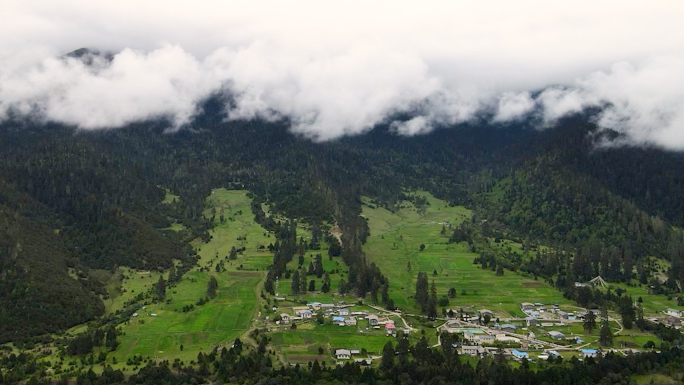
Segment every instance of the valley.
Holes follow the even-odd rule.
[[[492,336],[500,333],[496,319],[502,324],[518,324],[517,329],[502,339],[505,348],[527,350],[534,358],[549,350],[557,351],[564,357],[581,356],[580,349],[599,348],[597,331],[590,333],[583,329],[581,320],[559,320],[557,310],[581,316],[585,311],[545,282],[508,269],[501,275],[472,261],[479,255],[467,249],[468,244],[448,242],[450,233],[462,223],[471,220],[472,212],[463,207],[452,206],[424,191],[407,192],[412,200],[399,201],[391,211],[364,197],[361,216],[368,221],[370,233],[363,248],[369,263],[376,264],[391,283],[387,294],[398,310],[389,311],[351,293],[340,293],[340,286],[350,272],[339,257],[328,256],[329,245],[324,241],[288,262],[286,275],[277,282],[275,296],[264,292],[264,279],[274,256],[269,250],[276,241],[275,236],[254,221],[249,193],[243,190],[216,189],[205,200],[204,215],[215,223],[208,242],[192,241],[198,254],[197,264],[178,281],[167,286],[165,300],[155,300],[150,295],[160,279],[169,279],[169,271],[146,271],[120,267],[111,277],[109,299],[105,300],[107,315],[113,315],[135,304],[137,311],[117,327],[120,333],[118,346],[113,352],[97,347],[92,355],[105,352],[105,361],[91,367],[99,372],[105,364],[126,371],[134,370],[146,362],[165,360],[184,363],[194,361],[200,352],[207,354],[216,348],[230,347],[236,338],[248,343],[253,340],[255,329],[265,334],[276,358],[284,364],[312,362],[344,363],[334,356],[338,349],[356,350],[355,359],[377,362],[386,343],[397,341],[396,333],[386,332],[385,324],[391,323],[414,344],[424,337],[429,345],[439,346],[438,332],[452,332],[464,338],[463,330],[484,330]],[[618,315],[611,311],[609,325],[614,337],[613,347],[620,349],[627,347],[639,349],[650,340],[657,346],[663,342],[651,333],[623,329]],[[426,272],[440,300],[437,320],[429,321],[414,298],[418,272]],[[677,307],[671,300],[621,285],[629,294],[643,296],[643,309],[655,317],[663,306]],[[292,271],[307,275],[319,256],[325,275],[318,278],[314,272],[306,279],[313,291],[293,294]],[[539,324],[527,325],[520,303],[547,304],[547,312],[539,316]],[[355,314],[353,325],[339,326],[334,318],[344,307]],[[308,244],[313,236],[309,227],[302,225],[297,227],[297,238]],[[213,276],[219,284],[215,298],[207,297],[208,280]],[[574,341],[570,343],[549,338],[547,333],[559,330]],[[486,326],[478,324],[478,313],[484,311],[492,317]],[[503,240],[493,246],[511,249],[521,246],[509,240]],[[297,316],[296,309],[312,309],[314,316],[308,319]],[[88,330],[86,324],[69,330],[68,335],[77,335]],[[46,358],[57,368],[64,368],[55,354]],[[378,317],[380,328],[368,323],[369,315]],[[310,306],[331,303],[330,310],[315,309]],[[329,281],[328,288],[321,292],[325,279]],[[283,322],[283,314],[295,319]],[[473,343],[463,339],[464,346]]]

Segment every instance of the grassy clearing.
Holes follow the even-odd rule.
[[[670,299],[663,295],[652,294],[648,292],[646,285],[639,285],[638,281],[632,279],[632,286],[628,286],[623,283],[612,283],[608,286],[614,291],[618,288],[621,288],[626,291],[626,295],[630,296],[635,300],[641,298],[643,302],[640,303],[644,310],[645,317],[654,316],[664,317],[663,312],[670,308],[684,310],[684,307],[678,306],[676,301],[674,298]]]
[[[508,271],[497,277],[493,271],[482,269],[472,261],[478,255],[468,251],[466,244],[448,244],[450,230],[441,235],[442,226],[455,226],[471,218],[471,212],[464,207],[450,207],[443,201],[426,192],[418,192],[429,204],[419,209],[409,202],[402,202],[399,209],[394,212],[373,205],[365,198],[362,215],[368,219],[371,234],[363,248],[370,261],[375,262],[390,280],[390,296],[398,307],[414,312],[418,310],[413,299],[417,272],[426,271],[431,279],[435,281],[439,298],[446,295],[449,288],[454,287],[457,291],[457,297],[450,300],[449,308],[473,305],[479,308],[487,308],[503,316],[523,316],[518,304],[523,302],[557,303],[563,305],[573,305],[563,297],[559,291],[543,282],[526,278],[519,274]],[[420,251],[420,244],[425,244],[424,250]]]
[[[206,200],[204,214],[208,217],[215,216],[215,227],[211,232],[212,239],[207,244],[197,240],[193,243],[201,258],[197,268],[185,274],[177,285],[167,289],[167,301],[163,303],[147,304],[137,317],[122,325],[121,345],[110,356],[116,357],[120,367],[130,358],[137,355],[161,359],[194,360],[200,350],[206,352],[217,345],[230,343],[248,330],[257,312],[258,288],[273,258],[266,246],[275,239],[253,220],[250,208],[251,199],[247,197],[246,191],[230,191],[221,189],[215,191]],[[160,273],[122,270],[119,283],[114,279],[110,285],[118,288],[118,294],[109,300],[107,307],[110,312],[121,308],[124,302],[141,292],[149,290],[157,282]],[[198,299],[206,297],[207,282],[212,274],[217,278],[219,284],[218,297],[201,306],[196,305]],[[247,248],[230,262],[228,256],[233,246]],[[223,260],[226,271],[216,272],[215,267]],[[183,312],[183,306],[194,305],[194,311]],[[223,213],[223,221],[219,220]]]
[[[177,200],[180,198],[179,195],[176,195],[172,193],[169,189],[165,189],[165,197],[162,203],[167,204],[173,203],[175,201],[173,200]]]
[[[671,385],[682,384],[681,380],[678,380],[663,374],[649,374],[647,375],[633,375],[631,378],[639,385],[657,384],[662,385]]]
[[[302,362],[315,360],[331,362],[335,349],[341,348],[365,350],[366,354],[361,356],[380,356],[384,345],[389,341],[396,345],[397,341],[395,337],[387,336],[384,329],[374,330],[364,320],[360,320],[357,326],[340,326],[327,324],[321,325],[311,322],[298,325],[297,331],[289,330],[289,326],[283,326],[271,333],[272,339],[271,343],[279,354],[286,358],[290,362]],[[412,344],[422,337],[420,333],[414,332],[409,337]],[[437,343],[436,335],[429,333],[426,336],[431,345]],[[323,350],[323,354],[319,356],[319,348]],[[364,310],[360,307],[353,309],[356,310]],[[395,324],[400,325],[397,319]]]

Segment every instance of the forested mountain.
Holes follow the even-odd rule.
[[[167,269],[174,258],[192,262],[194,252],[187,243],[197,237],[207,238],[211,222],[202,216],[203,200],[216,187],[245,187],[253,193],[257,202],[268,202],[275,213],[312,223],[337,222],[343,229],[342,257],[351,268],[349,280],[361,295],[383,279],[382,274],[366,266],[361,246],[369,230],[360,213],[360,195],[371,196],[390,209],[403,195],[404,188],[423,188],[443,199],[475,209],[477,218],[489,220],[493,231],[567,250],[567,264],[576,253],[579,261],[607,258],[610,262],[548,272],[582,280],[613,266],[615,280],[631,276],[631,268],[646,256],[653,255],[672,260],[671,278],[683,279],[684,240],[671,226],[684,226],[684,156],[652,148],[602,147],[596,144],[601,135],[582,116],[567,120],[556,128],[540,131],[521,125],[500,127],[465,125],[414,137],[397,136],[389,127],[377,127],[369,133],[320,144],[288,133],[287,123],[225,122],[215,99],[204,104],[204,112],[191,126],[169,134],[162,120],[103,132],[84,132],[53,124],[43,125],[21,120],[5,122],[0,128],[0,201],[2,249],[0,255],[0,312],[3,318],[0,342],[61,329],[102,314],[101,289],[89,279],[88,269],[112,269],[121,265],[144,269]],[[42,320],[28,328],[17,321],[29,316]],[[167,189],[180,197],[171,203],[162,203]],[[188,229],[178,232],[165,230],[176,221]],[[70,277],[68,267],[82,275],[78,278]]]

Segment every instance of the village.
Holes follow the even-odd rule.
[[[599,309],[563,308],[557,304],[527,303],[518,304],[525,317],[512,317],[486,309],[476,309],[471,305],[445,311],[445,317],[437,319],[441,324],[436,327],[438,342],[433,347],[440,346],[439,335],[443,332],[457,335],[456,342],[453,346],[461,355],[475,357],[491,357],[501,353],[515,361],[547,360],[565,356],[576,356],[582,360],[612,351],[627,354],[639,351],[636,347],[617,349],[599,349],[594,340],[587,342],[581,329],[586,314],[593,313],[597,320],[602,316]],[[308,324],[331,325],[343,328],[354,328],[359,334],[380,333],[388,337],[399,338],[422,331],[407,322],[405,318],[417,316],[363,304],[348,304],[344,301],[333,303],[309,302],[300,306],[272,307],[274,315],[265,319],[281,330],[296,330],[298,325]],[[368,366],[380,356],[369,354],[360,346],[331,346],[329,354],[339,363],[350,360]],[[675,309],[667,309],[662,318],[650,318],[654,322],[660,322],[676,328],[680,328],[682,312]],[[623,330],[621,325],[615,318],[603,315],[617,327],[616,334]]]

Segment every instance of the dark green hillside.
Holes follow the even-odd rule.
[[[453,204],[463,205],[473,210],[477,219],[488,219],[494,235],[504,235],[562,250],[563,264],[549,275],[562,274],[568,282],[601,274],[611,281],[629,281],[633,265],[643,271],[641,262],[645,256],[659,256],[672,262],[671,279],[684,277],[684,239],[670,227],[684,225],[680,196],[684,196],[684,162],[681,155],[653,149],[597,148],[595,128],[578,118],[564,122],[557,128],[540,131],[519,126],[461,126],[414,137],[397,136],[387,127],[378,127],[368,134],[317,144],[289,133],[285,125],[259,121],[225,123],[218,107],[211,100],[205,104],[205,112],[192,126],[175,133],[164,133],[164,122],[153,122],[105,132],[80,132],[58,125],[37,126],[24,122],[5,123],[0,129],[0,203],[32,225],[59,230],[57,237],[74,266],[81,266],[87,280],[87,268],[112,269],[121,265],[144,269],[165,269],[176,259],[191,261],[194,253],[187,245],[194,238],[208,240],[212,219],[202,216],[204,198],[218,187],[249,189],[258,203],[268,203],[272,213],[312,224],[336,223],[342,228],[342,258],[352,269],[348,280],[355,292],[363,295],[384,282],[382,272],[367,264],[361,246],[370,231],[361,214],[361,196],[367,196],[391,210],[404,197],[404,189],[423,189]],[[46,320],[54,330],[96,313],[83,312],[71,322]],[[287,261],[294,247],[283,247],[278,255]],[[179,198],[163,203],[167,190]],[[180,232],[165,230],[173,224],[182,224]],[[268,277],[271,282],[281,273],[274,269]],[[10,323],[5,328],[19,330],[24,326]],[[38,254],[35,259],[48,259],[48,253]],[[673,280],[668,290],[679,291]],[[0,306],[6,315],[9,307],[3,302]]]
[[[81,271],[74,271],[81,277],[77,278],[69,275],[69,266],[74,266],[74,259],[61,240],[51,229],[33,222],[3,205],[0,205],[0,305],[0,342],[4,342],[56,331],[91,319],[102,314],[104,307],[99,297],[91,290],[85,274]]]

